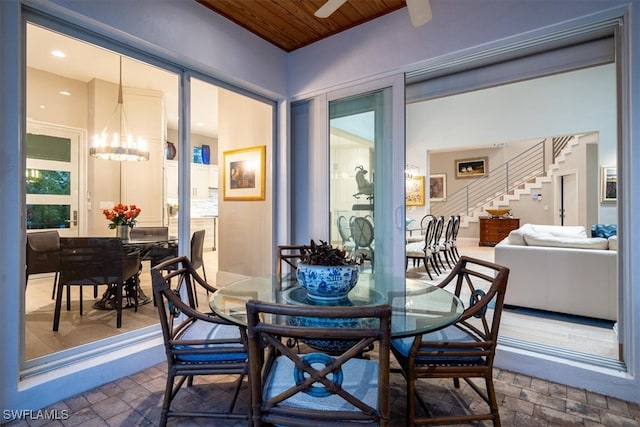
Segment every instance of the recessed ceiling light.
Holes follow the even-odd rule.
[[[39,108],[42,109],[46,109],[46,106],[44,105],[40,105]]]
[[[65,96],[70,96],[71,94],[70,92],[63,90],[58,92],[60,93],[58,94]]]
[[[66,54],[62,51],[58,50],[54,50],[50,53],[54,56],[60,58],[66,58]]]
[[[202,122],[197,122],[197,126],[202,127],[204,126],[204,123]]]

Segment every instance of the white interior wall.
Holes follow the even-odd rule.
[[[219,189],[219,238],[218,269],[222,271],[252,276],[264,276],[272,273],[273,233],[273,190],[272,186],[273,130],[273,110],[271,105],[222,89],[219,92],[219,120],[218,155],[221,160],[219,167],[219,174],[230,173],[225,169],[224,152],[226,151],[262,145],[266,145],[265,194],[265,200],[252,201],[224,200],[224,188]],[[219,179],[221,188],[225,179]]]

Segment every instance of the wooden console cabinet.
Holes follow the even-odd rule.
[[[479,246],[494,246],[506,237],[513,230],[519,228],[519,218],[496,218],[484,217],[479,219]]]

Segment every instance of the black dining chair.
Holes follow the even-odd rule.
[[[248,364],[245,329],[237,326],[212,313],[198,311],[194,289],[200,287],[213,294],[217,289],[205,282],[187,257],[183,256],[164,261],[151,269],[154,296],[157,305],[167,361],[167,377],[159,424],[165,426],[169,417],[202,417],[212,419],[230,419],[249,420],[250,407],[245,411],[234,411],[243,380],[248,373]],[[193,387],[193,376],[238,376],[233,397],[228,400],[220,395],[211,400],[206,399],[186,398],[190,394],[185,392],[185,398],[179,402],[174,401],[185,380],[188,387]],[[221,408],[228,401],[228,407]],[[171,288],[172,281],[177,285]]]
[[[391,307],[386,305],[347,307],[275,304],[251,300],[246,303],[247,314],[251,396],[254,426],[273,425],[317,426],[370,425],[388,426],[390,411],[389,382],[390,356],[389,351],[391,316]],[[378,359],[373,361],[360,356],[376,342],[378,346]],[[340,348],[339,353],[319,351],[318,347]],[[289,342],[300,343],[292,347]]]
[[[28,283],[29,276],[34,274],[49,273],[54,273],[52,293],[52,299],[55,298],[56,288],[59,279],[60,259],[60,237],[58,231],[43,231],[41,232],[33,232],[27,234],[26,254],[26,268],[25,289]]]
[[[407,415],[408,425],[445,424],[454,425],[490,419],[497,426],[501,425],[495,389],[493,383],[493,365],[509,272],[508,268],[483,260],[462,256],[446,278],[436,286],[449,290],[469,302],[461,317],[453,324],[437,331],[413,337],[392,339],[391,349],[400,366],[407,385]],[[464,413],[452,412],[452,408],[441,409],[439,397],[429,406],[418,392],[416,384],[419,380],[439,379],[452,378],[455,389],[459,389],[461,378],[486,404],[486,409],[479,405],[474,405]],[[468,398],[465,391],[456,396],[457,400],[463,402]],[[416,409],[416,401],[421,405],[425,415],[419,415]],[[478,384],[475,379],[484,380],[484,387]]]
[[[446,270],[441,255],[441,249],[440,242],[442,235],[444,227],[444,216],[435,217],[435,229],[433,238],[430,243],[430,247],[432,254],[432,258],[434,261],[434,266],[437,273],[440,274]]]
[[[202,270],[202,274],[205,282],[207,282],[206,270],[204,264],[204,248],[205,230],[200,230],[193,232],[190,242],[190,261],[195,270]],[[165,253],[153,260],[152,261],[152,267],[164,262],[169,259],[172,259],[178,256],[177,247],[173,247]],[[197,291],[194,295],[197,306]]]
[[[426,230],[423,236],[423,241],[419,242],[414,242],[406,244],[405,253],[406,260],[405,263],[405,269],[407,269],[409,260],[413,261],[414,266],[419,266],[421,260],[423,261],[425,269],[430,279],[434,280],[428,265],[431,263],[433,271],[437,271],[433,265],[434,262],[432,249],[429,247],[434,237],[436,221],[431,220],[424,223]]]
[[[122,241],[118,238],[76,237],[78,238],[60,238],[60,274],[56,297],[53,325],[53,331],[58,331],[61,311],[62,297],[64,288],[79,287],[79,312],[83,315],[83,286],[107,285],[103,299],[113,305],[111,308],[116,310],[116,327],[120,329],[122,322],[122,311],[124,304],[123,294],[133,300],[133,306],[137,312],[138,301],[137,297],[138,277],[140,269],[140,255],[138,250],[127,253],[123,250]],[[67,292],[67,310],[70,309],[70,292]],[[129,292],[125,291],[125,285],[129,286]]]

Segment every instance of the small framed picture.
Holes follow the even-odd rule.
[[[227,151],[223,152],[223,199],[244,201],[253,200],[265,200],[265,172],[266,146],[255,146],[236,150]]]
[[[415,176],[410,178],[406,178],[406,202],[405,202],[407,206],[423,206],[425,203],[425,176]]]
[[[430,179],[429,186],[429,196],[430,201],[444,201],[446,198],[446,174],[433,174],[428,178]]]
[[[601,169],[601,202],[615,202],[617,199],[617,168],[614,166],[602,166]]]
[[[480,157],[478,158],[455,160],[455,164],[456,178],[476,178],[486,176],[488,171],[488,157]]]

